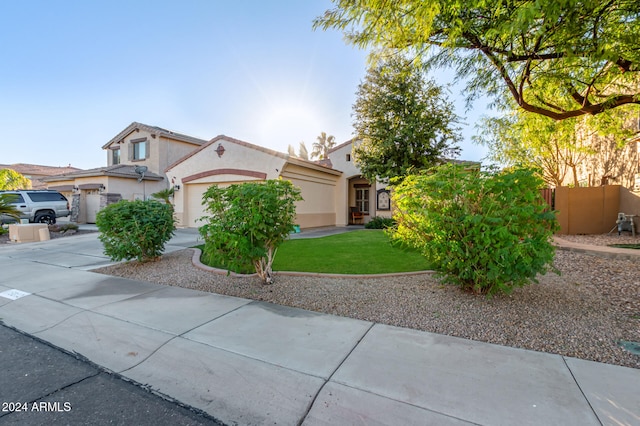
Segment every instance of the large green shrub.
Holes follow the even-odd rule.
[[[156,259],[162,254],[165,245],[175,232],[175,223],[171,206],[154,200],[144,201],[139,200],[135,201],[122,200],[106,207],[98,212],[96,224],[100,233],[99,238],[104,246],[104,252],[114,261],[135,259],[142,262]]]
[[[214,185],[207,190],[203,197],[203,203],[210,216],[202,218],[206,223],[199,230],[205,241],[204,254],[214,263],[223,265],[230,270],[241,271],[253,267],[263,281],[268,284],[272,282],[272,264],[278,247],[288,236],[293,229],[296,215],[295,202],[301,200],[300,190],[287,180],[268,180],[264,182],[251,182],[231,185],[223,188]]]
[[[552,266],[554,247],[551,242],[552,235],[558,227],[554,212],[549,211],[538,190],[542,182],[533,169],[515,168],[504,171],[482,172],[478,170],[468,170],[459,165],[446,164],[435,168],[424,174],[408,176],[393,192],[393,199],[396,210],[397,229],[392,233],[395,238],[421,250],[423,254],[447,282],[459,285],[464,289],[483,294],[509,293],[515,288],[536,280],[536,275],[546,273]]]

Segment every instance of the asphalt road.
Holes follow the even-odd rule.
[[[0,425],[96,425],[160,425],[164,424],[179,425],[223,425],[208,415],[152,393],[140,386],[108,372],[85,360],[65,352],[33,337],[0,324]]]

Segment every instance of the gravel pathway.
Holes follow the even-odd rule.
[[[549,274],[539,277],[539,283],[517,289],[510,296],[496,296],[490,299],[462,292],[454,287],[442,285],[433,274],[380,278],[340,278],[276,276],[275,285],[263,286],[258,278],[239,278],[215,274],[194,267],[191,262],[192,250],[186,249],[163,256],[158,262],[143,264],[133,262],[101,268],[97,272],[151,282],[258,300],[320,312],[509,346],[540,351],[640,369],[640,357],[620,348],[619,340],[640,342],[640,264],[625,260],[612,260],[586,254],[557,250],[555,263],[562,275]],[[625,240],[615,235],[600,236],[561,236],[568,240],[606,246],[607,239]]]

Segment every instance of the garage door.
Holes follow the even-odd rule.
[[[204,222],[196,220],[205,215],[204,208],[202,202],[203,194],[212,185],[209,183],[199,184],[187,184],[183,187],[188,191],[185,195],[186,202],[185,215],[185,221],[188,227],[198,227],[203,226]]]
[[[95,194],[86,194],[86,201],[87,223],[96,223],[96,215],[100,208],[100,197],[101,197],[99,193]]]

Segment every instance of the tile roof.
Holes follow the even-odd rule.
[[[78,171],[82,169],[69,166],[51,166],[39,165],[23,163],[7,164],[0,164],[0,169],[11,169],[23,175],[37,175],[48,176]]]
[[[139,175],[135,171],[136,165],[131,165],[119,164],[110,166],[84,170],[49,177],[42,179],[46,182],[50,182],[61,181],[84,177],[92,177],[105,176],[138,179]],[[147,171],[144,176],[144,180],[152,180],[159,181],[164,179],[163,177],[155,173]]]

